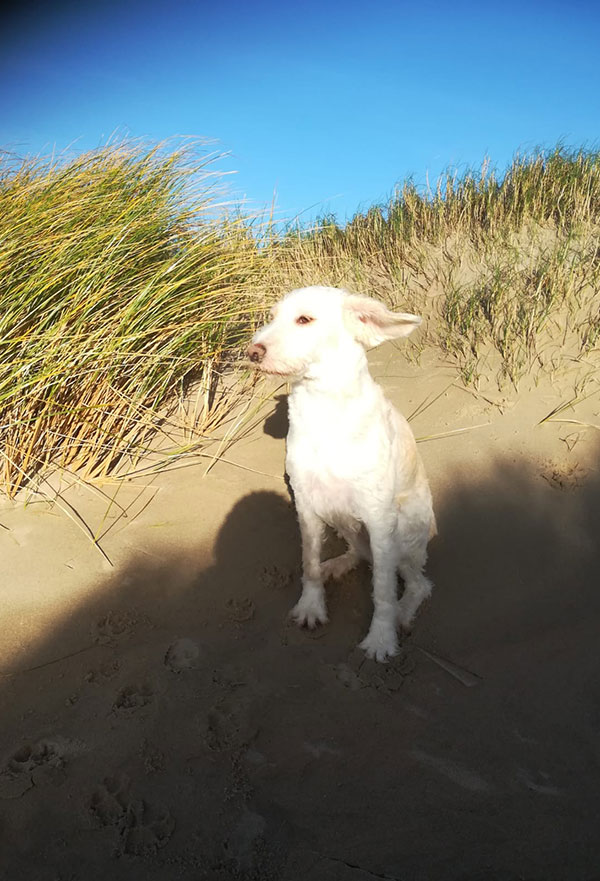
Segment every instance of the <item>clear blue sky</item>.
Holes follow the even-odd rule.
[[[95,3],[51,0],[35,5],[24,0],[0,26],[0,145],[22,154],[88,148],[102,144],[114,132],[158,140],[180,134],[211,137],[233,154],[223,167],[238,170],[229,185],[254,208],[270,203],[275,190],[279,215],[333,211],[342,219],[390,194],[396,182],[411,174],[420,185],[450,165],[479,165],[486,154],[502,170],[516,151],[554,145],[560,138],[570,145],[598,146],[600,131],[600,4],[595,0],[472,2],[349,0],[342,2],[260,2],[256,0],[170,0],[107,0]]]

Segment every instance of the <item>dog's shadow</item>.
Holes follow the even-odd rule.
[[[264,433],[276,439],[284,439],[287,435],[289,426],[288,413],[287,395],[284,394],[275,396],[276,405],[274,410],[267,418],[264,423]]]

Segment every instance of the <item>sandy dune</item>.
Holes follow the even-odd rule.
[[[204,479],[205,461],[123,485],[109,510],[106,498],[75,483],[64,496],[86,518],[113,566],[58,507],[4,503],[0,513],[3,566],[1,610],[0,878],[12,881],[141,881],[263,879],[326,881],[467,881],[583,881],[600,877],[599,625],[600,590],[598,431],[570,422],[539,422],[571,394],[567,379],[510,392],[464,390],[450,368],[425,357],[419,368],[408,364],[396,347],[386,346],[371,354],[372,371],[407,416],[421,409],[412,420],[434,493],[440,535],[431,544],[428,570],[436,589],[400,655],[387,667],[368,661],[356,647],[370,619],[369,572],[364,567],[328,589],[331,624],[313,633],[300,632],[285,619],[299,592],[299,537],[283,474],[285,400],[268,405],[257,428],[228,451],[227,458],[250,470],[219,462]],[[600,395],[588,384],[589,398],[559,417],[599,423]]]

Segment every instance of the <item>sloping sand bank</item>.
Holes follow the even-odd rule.
[[[410,367],[393,346],[372,353],[372,371],[407,416],[422,406],[412,422],[431,479],[440,534],[431,544],[428,570],[436,588],[399,657],[386,666],[367,661],[357,648],[370,618],[369,571],[364,567],[328,589],[331,624],[313,633],[301,632],[285,620],[299,590],[299,537],[283,474],[285,402],[279,400],[256,430],[226,454],[245,469],[221,462],[203,479],[206,461],[125,484],[109,510],[106,498],[76,484],[64,495],[99,535],[113,566],[58,507],[5,503],[0,513],[3,566],[1,600],[0,878],[26,881],[147,881],[255,879],[330,881],[459,881],[581,881],[600,877],[600,665],[599,432],[575,423],[540,421],[569,397],[568,387],[541,385],[516,395],[464,390],[450,368],[432,362]],[[600,393],[558,416],[599,423]]]

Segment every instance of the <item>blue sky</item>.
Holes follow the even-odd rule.
[[[341,220],[389,195],[396,183],[411,175],[421,185],[449,166],[478,166],[486,155],[502,170],[516,151],[554,145],[559,139],[570,145],[598,146],[600,130],[600,4],[594,0],[509,2],[382,2],[375,0],[294,3],[172,0],[107,0],[97,4],[56,0],[35,5],[24,0],[3,23],[0,38],[0,145],[19,154],[88,149],[103,143],[115,132],[159,140],[175,135],[197,135],[218,140],[220,149],[232,152],[222,168],[239,172],[228,180],[233,193],[255,210],[271,202],[274,192],[280,218],[334,211]]]

